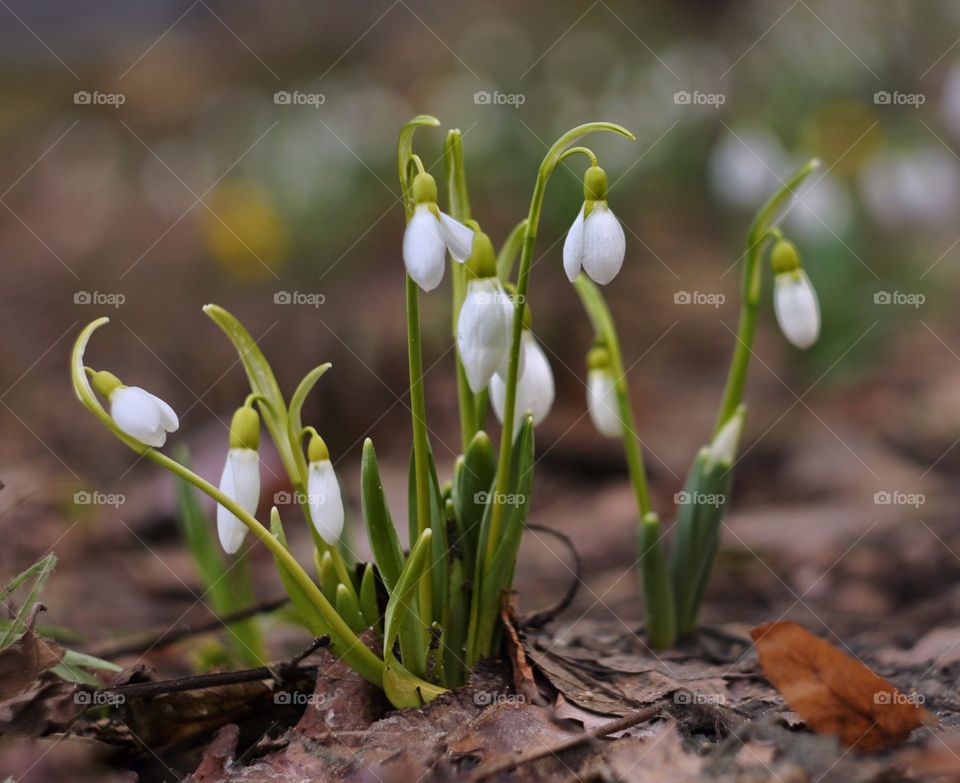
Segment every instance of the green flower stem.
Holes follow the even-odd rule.
[[[574,287],[580,296],[597,336],[607,349],[610,359],[610,370],[614,376],[619,416],[622,426],[624,447],[630,476],[641,521],[652,511],[643,457],[636,432],[636,426],[630,401],[629,387],[622,359],[618,336],[612,316],[598,287],[589,277],[581,273],[574,282]]]
[[[382,688],[384,662],[363,644],[330,604],[316,584],[286,548],[262,525],[251,515],[216,487],[166,455],[125,434],[116,424],[100,403],[88,381],[83,361],[86,346],[93,331],[109,322],[109,318],[100,318],[88,325],[80,335],[74,347],[71,360],[71,376],[75,392],[82,403],[112,432],[126,445],[137,453],[150,459],[199,489],[239,518],[290,572],[300,586],[312,600],[333,634],[337,637],[344,647],[343,660],[368,681]]]
[[[523,319],[523,309],[526,299],[535,243],[547,182],[564,152],[583,136],[596,131],[607,131],[620,134],[631,140],[635,138],[631,132],[615,123],[595,122],[578,126],[563,134],[548,151],[541,164],[532,196],[523,237],[517,285],[512,341],[506,387],[502,433],[499,448],[499,455],[494,498],[507,494],[510,474],[517,386],[519,372],[519,356]],[[492,507],[485,552],[485,563],[489,564],[493,558],[503,522],[504,504],[494,503]]]
[[[763,266],[760,262],[763,246],[771,236],[769,226],[776,212],[790,196],[794,195],[796,189],[820,164],[819,159],[812,159],[793,174],[781,188],[772,196],[756,214],[747,235],[742,284],[742,298],[736,342],[724,393],[714,430],[715,436],[741,404],[757,322],[759,307],[763,285]]]
[[[458,221],[465,222],[471,218],[471,214],[462,149],[462,135],[459,130],[453,129],[448,132],[444,150],[445,165],[447,177],[448,213]],[[459,352],[455,349],[456,376],[461,430],[462,452],[465,453],[478,429],[477,418],[478,400],[470,389],[465,370]],[[466,264],[454,263],[452,267],[452,336],[456,342],[458,322],[461,308],[466,295],[467,279]]]
[[[422,346],[419,311],[419,287],[407,273],[406,278],[406,302],[409,368],[417,509],[417,530],[420,535],[430,526],[430,484],[428,460],[429,446],[426,425],[425,400],[423,386]],[[398,170],[407,224],[415,211],[411,196],[410,164],[414,163],[419,171],[423,168],[420,160],[412,151],[413,136],[418,126],[437,127],[439,123],[438,119],[425,115],[420,115],[407,123],[401,130],[398,142]],[[420,580],[419,608],[424,627],[429,626],[432,612],[431,579]]]

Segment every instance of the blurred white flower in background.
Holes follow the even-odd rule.
[[[711,188],[720,200],[733,206],[745,209],[758,207],[775,191],[781,186],[781,178],[789,169],[788,159],[777,137],[766,129],[754,127],[740,127],[724,134],[711,152],[709,163],[709,179]]]
[[[909,150],[888,150],[877,153],[868,160],[861,171],[858,183],[862,198],[871,215],[877,222],[893,226],[931,226],[955,220],[960,200],[960,168],[956,159],[946,149],[928,147]]]
[[[790,234],[797,233],[815,240],[843,234],[851,226],[854,217],[852,199],[845,185],[830,174],[821,174],[815,173],[798,188],[794,202],[790,206],[785,222]]]
[[[960,61],[952,66],[944,82],[941,100],[941,111],[945,121],[950,130],[955,136],[960,137]]]

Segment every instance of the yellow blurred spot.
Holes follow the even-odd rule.
[[[277,210],[268,192],[255,181],[234,177],[218,185],[206,202],[211,210],[202,209],[202,228],[204,243],[215,259],[232,277],[245,280],[253,280],[272,276],[270,272],[280,268],[286,260],[289,251],[288,232],[281,213]]]
[[[855,176],[862,163],[880,143],[883,135],[882,126],[876,122],[879,118],[873,105],[861,101],[843,100],[824,104],[813,114],[803,132],[803,148],[820,157],[826,169],[832,169],[832,173],[842,178]]]

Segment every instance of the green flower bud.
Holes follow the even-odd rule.
[[[607,198],[607,177],[605,172],[600,166],[592,166],[586,170],[584,178],[584,200],[588,202],[593,201],[605,201]]]
[[[788,240],[784,239],[779,239],[774,246],[770,258],[773,271],[777,275],[797,271],[801,266],[801,262],[796,246]]]
[[[254,408],[245,405],[237,409],[232,419],[230,430],[230,439],[229,444],[231,449],[238,448],[247,448],[255,451],[259,448],[260,430],[260,417]]]
[[[437,202],[438,198],[438,192],[436,182],[433,176],[425,172],[416,175],[413,181],[412,190],[412,196],[415,204],[420,204],[425,203],[432,204]]]
[[[587,355],[587,366],[588,370],[606,370],[610,368],[610,358],[609,353],[606,347],[602,345],[596,345],[590,349]]]
[[[108,371],[99,371],[94,373],[91,379],[91,384],[95,391],[109,400],[111,393],[125,385],[116,376]]]
[[[313,432],[308,447],[308,459],[311,463],[327,461],[330,459],[328,449],[323,439],[317,434]]]
[[[470,221],[469,225],[474,231],[471,255],[467,262],[467,268],[470,275],[475,278],[484,278],[495,277],[497,273],[496,262],[496,254],[491,240],[488,235],[481,231],[475,222]]]

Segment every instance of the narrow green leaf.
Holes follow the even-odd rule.
[[[0,637],[0,649],[6,647],[18,638],[27,628],[27,622],[35,605],[40,598],[48,580],[56,565],[58,558],[51,552],[33,564],[12,580],[3,590],[3,597],[4,601],[16,590],[31,580],[26,596],[21,601],[12,621]]]
[[[656,514],[652,512],[645,516],[640,525],[638,537],[638,557],[643,585],[643,591],[645,606],[645,623],[648,640],[654,649],[663,649],[673,644],[676,634],[676,615],[671,578],[662,538],[662,531],[660,521]]]
[[[487,505],[486,501],[491,491],[496,470],[496,457],[489,437],[482,431],[476,434],[462,460],[458,459],[452,496],[458,522],[462,531],[463,539],[459,544],[468,566],[468,573],[472,573],[477,556],[482,518]]]
[[[361,466],[361,497],[362,509],[368,540],[385,586],[390,593],[395,588],[404,564],[403,554],[384,494],[375,451],[372,441],[368,438],[364,441]]]
[[[351,628],[354,632],[359,633],[367,629],[368,625],[364,618],[356,598],[351,593],[343,583],[337,585],[335,600],[335,607],[338,613]]]
[[[328,362],[316,367],[307,374],[300,383],[291,398],[287,418],[287,434],[291,451],[298,466],[299,475],[304,478],[307,474],[307,465],[301,440],[303,427],[302,422],[302,407],[306,397],[318,381],[332,365]]]
[[[363,616],[368,626],[378,630],[380,625],[380,616],[376,590],[376,576],[373,564],[367,563],[364,569],[360,592],[360,605]]]

